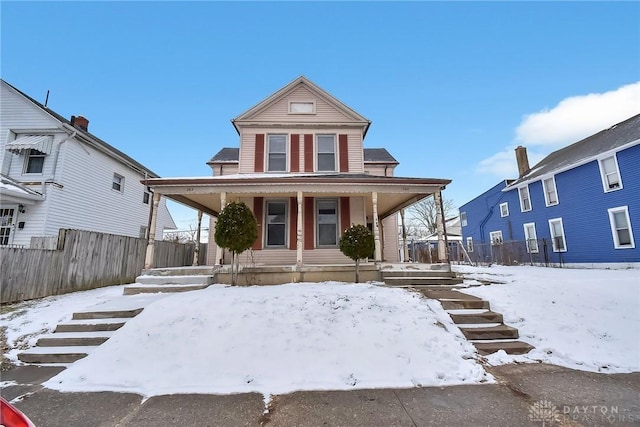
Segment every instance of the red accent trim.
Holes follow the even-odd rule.
[[[311,197],[304,197],[304,207],[303,211],[304,219],[304,234],[303,238],[305,250],[313,250],[315,246],[314,235],[315,214],[314,207],[314,199]]]
[[[341,236],[345,230],[351,226],[350,207],[350,197],[340,197],[340,224],[341,230],[339,234]]]
[[[265,134],[255,134],[255,151],[254,172],[264,172],[264,167],[265,145]]]
[[[314,172],[314,153],[313,134],[304,134],[304,172]]]
[[[291,157],[290,164],[291,162],[290,171],[293,172],[300,172],[300,164],[299,160],[300,160],[300,134],[291,134]]]
[[[262,226],[263,220],[263,197],[255,197],[253,201],[253,212],[257,222],[258,228],[258,237],[254,243],[251,249],[258,250],[262,250],[263,234]]]
[[[289,250],[297,250],[297,197],[291,197],[289,203],[290,203],[289,226]]]
[[[339,154],[340,158],[339,160],[340,172],[349,172],[348,144],[348,138],[346,134],[339,134]]]

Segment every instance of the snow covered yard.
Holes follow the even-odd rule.
[[[640,270],[566,269],[525,266],[511,266],[473,267],[456,265],[452,268],[466,277],[466,283],[475,284],[473,278],[505,283],[467,288],[464,292],[481,297],[489,301],[493,310],[504,314],[504,322],[519,329],[521,339],[533,345],[537,348],[525,356],[509,356],[502,352],[489,356],[490,363],[495,364],[509,363],[515,361],[540,361],[576,369],[606,373],[619,373],[640,371]]]

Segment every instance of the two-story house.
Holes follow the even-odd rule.
[[[439,194],[451,180],[445,179],[395,177],[393,173],[398,163],[385,149],[364,149],[363,143],[371,122],[304,77],[299,77],[231,121],[241,140],[238,148],[224,147],[207,163],[213,168],[213,176],[188,178],[156,178],[145,181],[159,195],[163,195],[211,215],[210,229],[215,230],[215,218],[228,201],[241,201],[251,208],[258,222],[259,236],[252,249],[243,255],[257,265],[344,264],[352,262],[339,251],[338,244],[342,231],[353,224],[367,224],[373,232],[375,243],[374,260],[399,261],[398,226],[397,213],[402,209],[428,196]],[[219,265],[231,262],[222,249],[217,247],[211,231],[208,252],[208,265]],[[151,245],[147,253],[150,260]]]
[[[529,166],[525,147],[516,147],[516,158],[520,177],[514,180],[504,180],[460,208],[463,238],[468,252],[479,260],[494,260],[496,254],[503,255],[505,244],[516,241],[524,243],[516,250],[511,248],[510,259],[580,266],[626,267],[640,264],[640,249],[634,244],[640,230],[640,115],[636,115],[607,129],[550,154],[532,168]],[[518,257],[518,250],[525,256]]]
[[[141,183],[144,178],[159,176],[140,163],[88,132],[89,121],[81,115],[68,120],[2,80],[0,96],[0,244],[29,247],[32,237],[56,237],[61,228],[85,230],[136,237],[146,237],[151,213],[151,193],[149,188]],[[166,200],[162,198],[158,211],[158,229],[176,229],[166,205]]]

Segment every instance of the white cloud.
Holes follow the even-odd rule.
[[[566,98],[558,103],[555,107],[525,116],[523,120],[516,130],[516,141],[527,146],[538,145],[544,145],[561,146],[576,142],[624,120],[640,112],[640,82],[636,82],[605,93],[594,93]]]
[[[608,92],[568,97],[558,103],[555,107],[525,116],[516,130],[515,144],[527,147],[529,163],[532,167],[552,151],[580,140],[640,113],[640,81]],[[503,178],[516,178],[518,174],[514,149],[514,144],[497,153],[479,162],[476,171],[480,173],[490,174]]]

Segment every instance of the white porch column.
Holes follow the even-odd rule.
[[[199,265],[199,257],[200,245],[201,229],[202,215],[203,215],[202,211],[198,211],[198,217],[196,233],[196,243],[194,251],[194,257],[192,265],[196,266]]]
[[[372,192],[373,220],[373,229],[375,249],[374,254],[376,263],[382,261],[382,257],[380,237],[379,223],[377,202],[378,198],[377,197],[377,192]]]
[[[403,262],[407,262],[409,257],[408,254],[407,237],[406,233],[405,216],[405,210],[401,208],[400,213],[401,218],[402,234],[402,260]]]
[[[222,260],[223,254],[223,248],[216,244],[216,265],[221,265],[223,264]],[[226,205],[226,193],[221,191],[220,196],[221,204],[221,208],[220,210],[222,211]]]
[[[154,267],[154,250],[155,238],[157,222],[157,213],[161,195],[157,192],[154,192],[153,196],[151,218],[149,233],[148,238],[148,244],[146,249],[145,260],[145,269],[150,269]]]
[[[303,204],[303,194],[300,190],[297,193],[297,231],[296,248],[297,252],[296,259],[297,259],[296,264],[299,267],[301,267],[303,263],[303,214],[302,210]]]
[[[442,209],[442,205],[441,192],[439,191],[434,194],[434,201],[436,209],[436,222],[438,242],[438,256],[439,262],[447,262],[447,254],[446,247],[444,239],[444,221]]]

